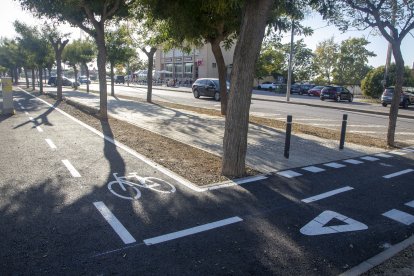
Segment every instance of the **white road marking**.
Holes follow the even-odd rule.
[[[285,170],[287,171],[277,172],[277,174],[283,176],[287,178],[292,178],[303,175],[301,174],[291,170]]]
[[[94,205],[104,218],[118,235],[126,245],[127,244],[137,242],[122,224],[113,214],[107,207],[103,202],[93,202]]]
[[[33,122],[34,122],[34,118],[33,117],[29,117],[29,120]]]
[[[315,166],[307,166],[309,167],[305,167],[301,169],[311,172],[316,173],[321,172],[326,170]]]
[[[230,218],[210,223],[187,229],[160,236],[144,240],[145,245],[152,245],[168,241],[179,238],[198,233],[202,232],[216,228],[225,226],[231,224],[243,221],[244,220],[237,216]]]
[[[265,175],[258,175],[254,176],[237,179],[231,180],[215,184],[212,185],[202,189],[206,191],[209,190],[209,191],[214,190],[220,189],[225,187],[229,187],[236,186],[240,185],[257,181],[263,180],[269,178]]]
[[[405,205],[410,207],[414,208],[414,200],[412,201],[411,201],[407,203],[405,203]]]
[[[368,161],[378,161],[379,159],[374,157],[368,156],[364,156],[366,157],[361,157],[360,159]]]
[[[404,170],[394,173],[383,176],[383,178],[389,179],[390,178],[391,178],[405,174],[409,173],[414,171],[413,169],[408,169]]]
[[[332,163],[327,163],[323,165],[334,168],[339,168],[346,167],[346,165],[341,164],[334,162],[330,162]]]
[[[19,107],[23,110],[25,110],[25,107],[21,106]]]
[[[352,164],[356,164],[354,165],[365,163],[363,162],[358,160],[352,159],[346,159],[348,160],[344,160],[342,161],[348,163]]]
[[[347,187],[344,187],[330,191],[317,195],[301,200],[301,201],[305,203],[309,203],[320,200],[320,199],[324,199],[331,196],[348,191],[353,190],[354,188],[349,186],[345,186]]]
[[[43,130],[40,126],[36,126],[36,128],[38,131],[39,132],[43,132]]]
[[[45,140],[52,150],[53,149],[57,149],[56,145],[55,145],[51,139],[45,139]]]
[[[411,225],[413,222],[414,224],[414,216],[405,212],[399,210],[393,209],[389,211],[382,214],[384,216],[406,225]]]
[[[365,230],[368,229],[368,226],[362,223],[350,218],[340,214],[336,212],[327,210],[323,212],[317,217],[300,229],[300,232],[305,235],[311,236],[327,234],[339,233],[344,232]],[[337,219],[347,224],[344,225],[330,226],[324,226],[328,223],[333,219]]]
[[[75,177],[81,177],[81,176],[77,170],[75,168],[69,161],[70,160],[62,160],[63,163],[67,168],[74,178]]]
[[[387,154],[381,153],[377,154],[375,154],[375,156],[385,158],[390,158],[394,156],[392,156]]]
[[[29,113],[27,111],[23,112],[27,115],[29,115]]]
[[[401,151],[397,150],[396,150],[389,152],[389,153],[397,155],[404,155],[408,153],[408,152]]]

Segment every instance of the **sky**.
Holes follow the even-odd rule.
[[[351,37],[364,37],[371,42],[366,48],[374,53],[378,56],[369,58],[369,64],[374,67],[385,64],[388,43],[382,36],[373,34],[370,30],[362,31],[349,31],[345,33],[341,33],[335,26],[327,26],[327,22],[323,20],[319,14],[312,13],[301,23],[305,26],[308,26],[314,29],[314,34],[309,37],[303,37],[308,48],[315,49],[318,43],[333,36],[336,43],[340,42]],[[12,38],[16,36],[12,23],[16,20],[24,22],[31,25],[43,24],[44,20],[35,19],[31,13],[22,10],[18,2],[11,0],[1,0],[0,15],[0,37],[5,37]],[[408,34],[405,38],[402,44],[402,53],[406,65],[413,69],[414,57],[414,39],[412,35]],[[72,40],[80,37],[81,33],[80,29],[71,27],[67,25],[61,27],[64,33],[70,32]],[[290,42],[290,35],[286,34],[283,42]],[[302,37],[295,37],[295,41],[301,38]],[[414,35],[414,31],[411,33]]]

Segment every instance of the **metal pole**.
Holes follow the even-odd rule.
[[[287,116],[286,129],[285,145],[284,152],[284,157],[288,159],[289,158],[290,146],[291,135],[292,123],[292,115],[289,115]]]
[[[294,44],[293,46],[294,34],[294,21],[293,18],[291,23],[292,25],[291,30],[291,34],[290,51],[288,69],[288,75],[287,86],[286,97],[286,101],[289,102],[290,100],[291,81],[292,69],[293,52]]]
[[[339,149],[341,149],[341,151],[344,147],[345,138],[347,122],[348,115],[347,114],[343,114],[343,118],[341,131],[340,142]]]

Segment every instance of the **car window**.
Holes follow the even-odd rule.
[[[215,86],[214,82],[210,80],[208,80],[208,84],[206,85],[211,86]]]

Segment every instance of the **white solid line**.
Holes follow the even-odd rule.
[[[277,174],[283,176],[287,178],[292,178],[303,175],[301,174],[291,170],[285,170],[287,171],[277,172]]]
[[[408,169],[401,171],[387,175],[386,175],[382,177],[387,179],[402,175],[414,171],[413,169]]]
[[[347,187],[344,187],[327,192],[314,196],[301,200],[302,202],[307,203],[313,202],[318,200],[326,198],[337,194],[351,190],[355,189],[354,188],[349,186],[345,186]]]
[[[68,160],[62,160],[63,163],[67,168],[74,178],[75,177],[81,177],[81,175],[79,173],[74,167]]]
[[[186,236],[198,233],[216,228],[243,221],[244,220],[237,216],[230,218],[210,223],[187,229],[175,232],[160,236],[144,240],[145,245],[152,245],[168,241]]]
[[[38,131],[39,132],[43,132],[43,130],[40,126],[36,126],[36,128]]]
[[[411,225],[413,222],[414,224],[414,216],[405,212],[395,209],[393,209],[389,211],[382,214],[384,216],[406,225]]]
[[[57,149],[56,145],[55,145],[51,139],[45,139],[46,143],[47,142],[51,149]]]
[[[116,217],[113,214],[107,207],[103,202],[93,202],[94,205],[104,218],[118,235],[122,240],[125,244],[128,244],[136,242],[136,241],[132,236]]]

